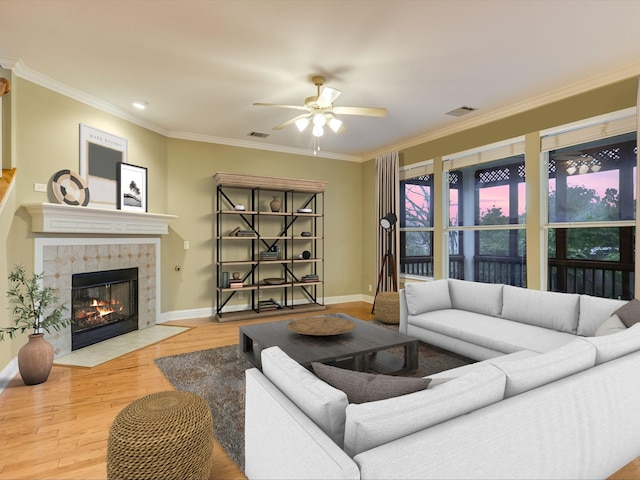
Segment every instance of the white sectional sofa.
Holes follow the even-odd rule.
[[[325,382],[274,347],[262,351],[262,372],[254,368],[246,371],[245,472],[248,478],[293,479],[487,479],[500,478],[561,479],[606,478],[640,455],[640,414],[636,408],[640,392],[640,324],[603,336],[579,335],[598,331],[596,308],[580,313],[580,305],[591,305],[591,299],[577,298],[571,308],[567,299],[554,296],[556,309],[545,309],[521,292],[508,292],[506,304],[508,313],[512,294],[521,293],[520,308],[544,313],[543,326],[509,320],[561,334],[557,336],[528,329],[518,335],[507,328],[494,327],[497,344],[482,338],[481,331],[472,329],[457,349],[462,355],[492,358],[435,375],[427,389],[387,399],[350,405],[346,393]],[[456,306],[475,304],[484,309],[489,305],[488,293],[473,301],[467,294]],[[412,319],[427,312],[410,315],[411,292],[405,307],[405,328],[412,326]],[[438,317],[439,335],[456,340],[455,335],[439,326],[444,320]],[[558,312],[574,312],[577,321],[568,324]],[[458,328],[483,318],[462,316]],[[494,319],[495,310],[468,312]],[[418,322],[415,331],[432,333]],[[521,312],[517,318],[531,320],[529,312]],[[436,302],[434,293],[429,302]]]
[[[578,336],[594,336],[597,330],[613,313],[628,302],[582,295],[540,291],[499,284],[489,284],[450,279],[427,282],[415,282],[406,284],[406,288],[400,291],[400,332],[428,343],[476,360],[483,360],[520,351],[545,352],[570,342]]]

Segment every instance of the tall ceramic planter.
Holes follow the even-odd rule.
[[[29,335],[29,342],[20,349],[18,353],[18,365],[19,371],[23,380],[26,385],[34,385],[42,383],[47,380],[52,367],[53,359],[53,346],[44,339],[44,334],[33,334]]]

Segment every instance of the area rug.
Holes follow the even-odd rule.
[[[235,463],[244,471],[244,436],[245,370],[253,366],[239,351],[239,345],[226,346],[155,359],[157,365],[175,389],[193,392],[202,396],[208,403],[211,409],[214,423],[214,436]],[[419,368],[415,371],[411,372],[406,376],[419,377],[424,376],[471,363],[472,360],[420,342],[419,349]],[[379,324],[387,328],[391,327]]]

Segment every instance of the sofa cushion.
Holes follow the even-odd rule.
[[[613,299],[595,297],[588,295],[580,295],[580,307],[577,334],[583,336],[594,336],[598,327],[618,309],[626,304],[626,301]]]
[[[301,410],[310,418],[337,444],[342,447],[344,438],[345,410],[348,404],[348,400],[346,394],[319,379],[311,372],[289,357],[278,347],[271,347],[263,350],[261,354],[262,368],[264,375],[274,384]]]
[[[447,280],[435,280],[437,281],[417,282],[410,282],[405,285],[405,291],[408,313],[414,315],[436,310],[448,309],[452,308],[448,284]]]
[[[502,294],[503,284],[492,284],[459,280],[455,279],[449,279],[449,286],[452,308],[478,313],[491,316],[500,316],[502,309],[502,305],[503,299]]]
[[[620,319],[626,327],[630,327],[636,323],[640,322],[640,303],[637,299],[633,299],[620,308],[614,312]]]
[[[613,334],[622,331],[626,330],[627,328],[619,317],[615,314],[614,314],[605,321],[605,322],[600,325],[596,331],[594,336],[600,336]]]
[[[640,323],[636,323],[632,327],[611,335],[592,337],[581,337],[581,341],[590,342],[596,347],[596,365],[603,363],[639,350],[640,350]]]
[[[423,378],[402,377],[361,372],[336,367],[313,362],[312,367],[318,377],[334,387],[345,392],[350,403],[362,403],[390,398],[427,389],[431,379]]]
[[[595,366],[596,351],[593,346],[579,339],[576,339],[568,344],[545,353],[518,360],[492,363],[506,374],[506,382],[505,397],[510,397]]]
[[[484,364],[468,374],[451,380],[435,388],[380,401],[348,405],[346,414],[344,450],[351,456],[402,437],[499,401],[504,397],[505,374],[492,365]]]
[[[542,291],[505,285],[503,289],[503,302],[502,317],[507,319],[568,333],[576,334],[577,330],[580,295],[563,293]]]
[[[408,317],[409,325],[425,329],[426,333],[421,339],[429,344],[428,335],[430,331],[452,338],[456,341],[463,341],[495,351],[507,354],[525,349],[540,353],[552,350],[570,342],[575,339],[575,335],[496,317],[491,317],[461,310],[441,310]]]

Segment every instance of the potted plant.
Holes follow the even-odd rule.
[[[28,330],[34,330],[29,336],[29,342],[18,351],[18,367],[24,383],[28,385],[34,385],[45,382],[49,375],[53,362],[53,346],[44,339],[44,333],[49,333],[52,329],[59,330],[69,324],[70,320],[61,316],[68,309],[65,305],[61,304],[55,288],[43,286],[41,282],[43,274],[34,274],[28,276],[23,266],[19,265],[8,275],[9,287],[7,293],[15,326],[0,328],[0,341],[6,337],[14,338],[18,332],[23,333]]]

